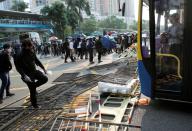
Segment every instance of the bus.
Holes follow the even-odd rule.
[[[141,84],[141,91],[144,95],[154,99],[182,102],[192,102],[192,59],[190,58],[192,55],[192,39],[191,35],[192,31],[192,7],[192,0],[139,0],[138,15],[138,34],[137,47],[138,67],[138,71],[139,77]],[[145,34],[143,34],[143,30],[145,30]]]

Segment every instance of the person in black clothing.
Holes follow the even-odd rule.
[[[101,37],[100,35],[98,40],[96,40],[95,47],[98,53],[98,63],[102,62],[101,59],[102,51],[103,47],[101,41]]]
[[[76,56],[79,57],[77,56],[78,52],[77,48],[79,45],[80,38],[78,38],[75,40],[76,39],[73,40],[74,42],[73,46],[75,53]]]
[[[65,59],[65,63],[67,63],[67,58],[70,57],[71,61],[74,62],[75,62],[72,55],[71,56],[69,45],[68,38],[66,38],[64,44],[63,42],[65,53],[66,51]]]
[[[26,83],[29,89],[30,93],[30,99],[31,103],[34,108],[38,108],[36,96],[36,88],[44,84],[48,81],[48,77],[45,75],[40,71],[36,69],[36,65],[42,68],[45,74],[47,74],[47,72],[43,65],[42,64],[37,57],[33,48],[33,45],[31,41],[32,40],[26,39],[23,41],[22,42],[22,49],[20,53],[15,56],[14,55],[14,60],[15,66],[17,70],[20,74],[21,75],[21,79]]]
[[[10,60],[11,51],[12,49],[10,44],[4,44],[3,49],[4,49],[0,54],[0,78],[2,82],[0,92],[0,104],[3,103],[3,97],[5,88],[6,90],[6,96],[11,96],[15,94],[11,93],[10,92],[10,79],[9,72],[12,68],[12,66]]]
[[[84,54],[85,55],[85,59],[88,59],[87,49],[86,45],[87,47],[86,43],[86,39],[84,38],[82,41],[81,47],[82,51],[82,55],[81,58],[83,59]]]
[[[88,41],[87,46],[87,47],[89,54],[89,60],[90,64],[94,64],[93,57],[93,50],[94,44],[92,39],[90,39],[92,38],[88,39],[87,43]]]

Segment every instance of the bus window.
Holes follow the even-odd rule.
[[[155,31],[156,35],[155,40],[156,40],[155,44],[156,50],[156,71],[157,77],[161,79],[162,78],[167,79],[167,77],[173,76],[177,78],[182,80],[182,67],[183,67],[182,63],[183,49],[182,51],[183,45],[183,39],[184,11],[183,6],[184,8],[184,0],[156,0],[155,3],[155,22],[156,26]]]
[[[150,35],[149,30],[149,7],[143,2],[142,18],[142,44],[141,42],[142,46],[142,52],[143,58],[149,58],[150,56],[150,38],[149,33]]]

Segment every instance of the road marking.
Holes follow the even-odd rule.
[[[85,74],[85,71],[81,71],[78,76],[81,76]]]
[[[16,75],[12,76],[9,76],[15,78],[16,77],[20,77],[20,75]]]
[[[93,74],[100,74],[94,70],[89,71]]]
[[[28,87],[15,87],[9,90],[15,91],[20,90],[28,89]]]

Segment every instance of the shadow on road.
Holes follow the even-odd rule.
[[[191,104],[178,103],[174,102],[162,101],[152,101],[152,103],[148,106],[140,106],[135,109],[132,121],[133,124],[142,126],[141,131],[191,131],[192,129],[192,108],[190,108]],[[132,131],[137,131],[133,129],[132,129]]]

